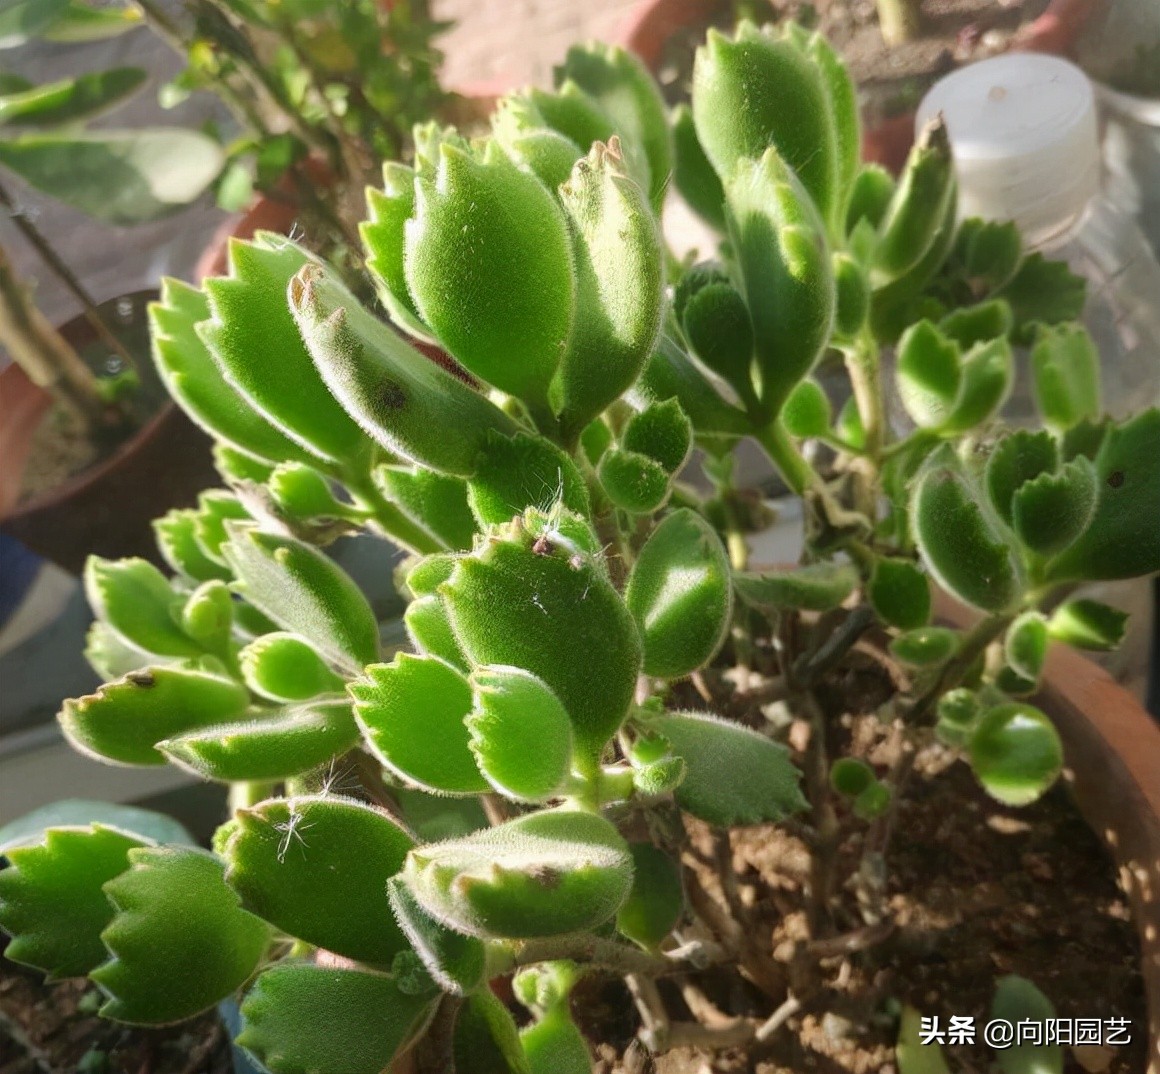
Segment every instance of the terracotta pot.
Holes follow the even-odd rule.
[[[1054,645],[1048,657],[1044,687],[1036,702],[1050,715],[1063,740],[1066,763],[1065,775],[1082,816],[1107,846],[1120,871],[1120,880],[1128,894],[1142,950],[1142,972],[1147,998],[1149,1045],[1147,1074],[1160,1074],[1160,724],[1103,670],[1068,646]]]
[[[32,551],[79,575],[90,552],[108,557],[139,556],[159,562],[151,521],[171,508],[193,505],[199,492],[218,481],[212,462],[209,439],[168,399],[135,435],[102,460],[54,489],[42,493],[2,514],[0,528]],[[12,505],[27,463],[31,436],[51,403],[46,393],[29,383],[22,371],[11,365],[0,375],[4,420],[0,433],[0,494],[10,491]],[[85,346],[95,338],[87,321],[80,317],[61,330],[74,346]]]

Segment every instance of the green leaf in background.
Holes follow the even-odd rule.
[[[4,955],[13,961],[41,970],[52,980],[86,975],[109,956],[99,936],[115,913],[101,886],[129,867],[128,850],[143,845],[142,840],[130,832],[95,823],[87,827],[52,827],[35,843],[5,850],[9,865],[0,872],[0,927],[12,936]]]
[[[983,610],[998,612],[1011,606],[1019,596],[1022,586],[1018,561],[1014,549],[982,506],[980,498],[968,480],[951,448],[947,445],[934,455],[916,482],[910,515],[915,539],[928,571],[953,596]]]
[[[456,1020],[452,1048],[456,1074],[531,1074],[514,1020],[504,1004],[485,988],[471,995],[460,1009]]]
[[[538,179],[519,170],[497,150],[481,163],[457,148],[442,147],[436,181],[418,183],[415,215],[406,226],[405,260],[407,285],[425,322],[430,325],[443,345],[469,372],[540,409],[546,405],[548,389],[571,334],[576,302],[576,282],[567,226],[561,209]]]
[[[836,252],[833,256],[832,268],[835,284],[835,313],[834,332],[836,339],[853,340],[865,326],[870,312],[870,294],[869,281],[864,267],[850,255]]]
[[[290,290],[290,305],[312,360],[327,387],[372,439],[393,453],[443,473],[468,477],[475,474],[491,433],[512,434],[518,429],[514,421],[479,393],[407,344],[399,335],[364,309],[330,270],[310,264],[294,281]]]
[[[359,735],[346,700],[308,704],[257,719],[197,729],[156,743],[157,749],[173,762],[203,778],[223,782],[263,781],[289,778],[312,770],[349,750],[358,741]]]
[[[1118,609],[1094,600],[1078,599],[1063,603],[1052,615],[1048,623],[1048,632],[1052,638],[1082,649],[1097,651],[1107,651],[1115,649],[1123,639],[1129,615]]]
[[[555,1008],[544,1015],[539,1021],[520,1032],[520,1039],[532,1074],[589,1074],[592,1069],[592,1059],[584,1038],[564,1008]]]
[[[568,182],[560,188],[561,204],[571,227],[576,285],[576,319],[552,387],[552,402],[568,438],[575,438],[587,424],[634,384],[654,347],[661,324],[664,301],[664,255],[659,230],[642,191],[625,173],[620,144],[616,139],[607,146],[599,143],[577,164]]]
[[[471,674],[473,708],[466,721],[472,752],[484,777],[500,793],[517,800],[543,801],[557,793],[569,774],[572,751],[572,727],[568,714],[547,685],[530,673],[514,667],[480,667]]]
[[[855,589],[859,581],[858,569],[849,563],[824,561],[788,570],[773,572],[735,572],[733,582],[738,594],[745,602],[762,609],[795,609],[825,611],[840,606]]]
[[[1040,251],[1026,257],[1013,277],[995,295],[1008,301],[1015,318],[1015,330],[1012,337],[1019,343],[1030,343],[1042,324],[1051,325],[1078,320],[1082,313],[1086,295],[1086,281],[1083,277],[1074,273],[1065,261],[1047,259]]]
[[[580,550],[559,532],[563,519],[552,531],[535,538],[521,528],[508,539],[494,539],[458,561],[450,580],[439,588],[461,648],[474,665],[496,664],[520,667],[542,679],[561,701],[573,722],[578,766],[594,766],[604,747],[624,719],[632,699],[641,659],[641,645],[632,617],[595,558]]]
[[[793,436],[803,439],[825,436],[829,433],[832,416],[831,404],[824,391],[814,379],[806,378],[798,384],[787,399],[782,411],[782,421],[787,431]]]
[[[223,164],[222,150],[214,140],[199,132],[166,128],[139,128],[132,130],[105,130],[64,135],[32,134],[0,141],[0,161],[37,190],[109,224],[122,225],[142,223],[168,215],[196,200],[216,178]]]
[[[355,466],[370,453],[370,442],[324,384],[306,348],[291,312],[287,295],[289,283],[304,265],[315,263],[309,253],[286,238],[260,231],[252,241],[231,240],[229,248],[230,275],[204,281],[211,318],[198,325],[197,332],[228,382],[253,409],[308,452],[342,466]],[[274,461],[285,461],[285,454],[271,456]],[[310,462],[297,452],[290,458]]]
[[[224,675],[187,666],[174,665],[152,667],[130,673],[123,678],[100,686],[96,693],[65,702],[57,718],[69,742],[82,753],[107,762],[131,765],[164,765],[166,758],[155,747],[156,743],[191,730],[240,718],[250,699],[245,687]]]
[[[937,1043],[923,1044],[921,1035],[922,1016],[918,1010],[906,1004],[902,1011],[895,1053],[900,1074],[952,1074],[940,1047]]]
[[[472,690],[465,676],[453,666],[436,657],[399,653],[389,664],[372,664],[364,669],[363,677],[349,684],[356,720],[371,750],[385,766],[408,783],[437,794],[479,794],[490,788],[481,774],[469,746],[470,735],[465,719],[472,707]]]
[[[453,931],[431,917],[415,899],[401,877],[395,875],[387,883],[388,898],[396,920],[413,950],[419,955],[428,972],[444,991],[462,996],[472,992],[483,983],[486,967],[486,948],[480,939]]]
[[[830,769],[829,778],[830,786],[838,793],[850,798],[856,798],[877,780],[873,770],[863,759],[852,757],[841,757],[834,761]]]
[[[82,0],[69,0],[63,12],[43,33],[44,39],[59,44],[80,44],[105,40],[141,26],[144,18],[134,5],[119,7],[105,6],[98,1],[90,4]]]
[[[923,626],[906,632],[891,640],[890,651],[897,659],[914,667],[928,667],[942,663],[957,651],[960,640],[958,632],[948,628],[935,626]]]
[[[143,808],[101,801],[69,798],[56,801],[24,815],[0,827],[0,854],[14,847],[26,846],[42,842],[44,832],[50,828],[81,827],[97,824],[138,835],[145,841],[161,843],[195,843],[194,839],[180,823],[164,814]]]
[[[673,139],[674,166],[673,177],[676,187],[685,201],[701,219],[722,233],[725,229],[724,190],[721,181],[698,138],[691,110],[687,104],[679,104],[674,111],[671,122]]]
[[[744,726],[702,713],[668,713],[648,720],[647,728],[670,742],[673,753],[684,760],[688,771],[675,793],[679,806],[708,823],[725,827],[777,821],[806,807],[806,802],[798,786],[800,775],[785,747]]]
[[[145,652],[127,643],[105,623],[95,620],[90,626],[87,634],[84,655],[87,662],[106,681],[119,678],[131,672],[140,670],[152,664],[169,662]]]
[[[691,348],[704,365],[732,386],[744,404],[751,405],[757,400],[753,378],[754,332],[748,309],[742,296],[730,282],[713,282],[701,287],[688,297],[681,316],[683,330]]]
[[[685,901],[679,866],[668,853],[648,842],[630,844],[633,861],[633,884],[628,898],[617,913],[616,922],[619,932],[645,949],[655,950],[676,925],[684,910]]]
[[[1085,419],[1097,420],[1101,413],[1099,356],[1093,341],[1084,327],[1078,324],[1062,324],[1057,326],[1039,325],[1030,359],[1036,403],[1046,425],[1055,430],[1065,430]]]
[[[455,930],[482,937],[524,938],[555,935],[593,928],[611,918],[627,898],[632,883],[632,861],[627,846],[612,824],[595,814],[556,809],[529,814],[460,839],[419,847],[409,854],[403,875],[412,893],[428,913]]]
[[[0,0],[0,50],[17,47],[37,37],[54,24],[67,11],[69,0]]]
[[[970,218],[962,222],[958,230],[952,255],[953,261],[965,278],[992,291],[1002,287],[1013,277],[1021,261],[1022,243],[1018,227],[1013,221],[985,221],[979,218]]]
[[[896,377],[900,398],[908,414],[922,428],[938,428],[950,414],[958,397],[962,380],[960,347],[956,342],[948,338],[931,321],[923,320],[909,327],[900,340],[897,353]]]
[[[255,970],[269,943],[267,924],[241,909],[233,891],[224,883],[222,862],[200,849],[174,846],[162,846],[129,850],[130,868],[106,884],[104,889],[117,914],[101,935],[111,958],[89,974],[109,998],[99,1012],[106,1017],[135,1024],[165,1024],[189,1018],[211,1008],[242,985]]]
[[[890,172],[876,163],[869,162],[861,165],[853,179],[846,211],[846,233],[851,236],[860,221],[866,220],[875,232],[885,215],[895,189],[895,181]]]
[[[939,321],[939,328],[943,334],[956,342],[966,351],[979,344],[1007,336],[1013,326],[1013,319],[1009,305],[1000,298],[971,306],[961,307],[953,310]]]
[[[182,630],[171,611],[175,595],[169,583],[156,567],[142,559],[108,560],[91,555],[86,561],[84,572],[85,593],[96,616],[130,644],[144,651],[162,656],[181,657],[202,655],[203,648]]]
[[[305,638],[327,662],[355,673],[378,658],[379,626],[369,603],[352,579],[324,553],[296,539],[264,532],[255,528],[230,523],[230,538],[223,548],[237,579],[236,588],[248,601],[282,627]]]
[[[302,1074],[309,1071],[342,1071],[346,1074],[382,1074],[393,1058],[423,1030],[435,1007],[431,997],[405,993],[391,976],[363,969],[326,967],[303,961],[287,961],[262,971],[241,1005],[243,1027],[236,1043],[254,1054],[270,1074]]]
[[[134,94],[145,82],[147,74],[142,68],[122,67],[100,72],[93,72],[15,92],[0,95],[0,125],[39,127],[53,127],[94,117],[114,107]]]
[[[386,967],[407,943],[391,915],[386,888],[387,881],[398,872],[415,841],[386,813],[360,802],[330,794],[269,800],[235,814],[239,826],[226,844],[227,881],[246,909],[292,936],[341,955]]]
[[[556,85],[580,87],[597,108],[610,118],[627,154],[630,172],[647,194],[655,210],[659,213],[672,170],[672,150],[664,103],[659,88],[640,59],[621,47],[597,42],[571,46],[563,63],[553,71]],[[592,140],[580,139],[578,143],[584,152],[591,148]]]
[[[991,708],[984,714],[971,735],[968,745],[970,762],[977,778],[990,795],[1006,805],[1017,806],[1026,805],[1036,800],[1055,782],[1063,766],[1063,751],[1059,736],[1049,718],[1036,708],[1023,703],[1009,703]]]
[[[671,475],[677,474],[686,463],[692,448],[692,425],[674,398],[661,402],[656,402],[633,414],[624,429],[622,443],[627,450],[641,453],[655,460]]]
[[[1017,975],[1007,975],[997,982],[990,1012],[990,1018],[1004,1020],[1016,1027],[1027,1021],[1038,1022],[1042,1025],[1041,1036],[1047,1036],[1047,1022],[1056,1018],[1056,1012],[1052,1003],[1031,981]],[[1064,1050],[1059,1044],[1045,1043],[1037,1044],[1015,1042],[1011,1047],[997,1050],[996,1063],[1003,1074],[1062,1074],[1064,1067]]]
[[[575,162],[584,155],[579,146],[569,138],[548,127],[528,92],[522,90],[500,97],[491,118],[491,127],[494,138],[515,164],[537,176],[550,191],[557,192],[560,185],[568,180]]]
[[[1044,474],[1054,473],[1059,467],[1059,448],[1051,434],[1045,430],[1035,431],[1020,428],[1001,439],[988,458],[985,473],[985,486],[991,506],[1008,526],[1014,525],[1014,501],[1016,492],[1026,483]]]
[[[691,509],[679,509],[666,516],[652,533],[637,557],[625,593],[625,601],[635,620],[644,647],[643,669],[646,674],[667,678],[680,678],[707,664],[723,642],[731,620],[732,606],[731,572],[727,552],[712,526]]]
[[[1044,556],[1062,552],[1085,531],[1092,520],[1100,493],[1094,466],[1085,456],[1079,456],[1064,465],[1058,473],[1045,473],[1027,482],[1016,491],[1013,501],[1013,516],[1014,530],[1025,546]]]
[[[196,513],[195,534],[198,543],[207,556],[224,567],[229,565],[222,548],[229,538],[226,526],[227,521],[251,522],[252,518],[248,509],[234,493],[218,489],[212,489],[198,495],[198,508]]]
[[[242,675],[248,687],[256,693],[271,700],[285,702],[302,701],[319,695],[344,690],[344,680],[332,671],[306,639],[285,631],[261,636],[242,649],[238,656]]]
[[[154,363],[169,393],[193,420],[214,437],[251,456],[265,460],[281,462],[293,461],[311,463],[317,456],[286,436],[229,383],[195,329],[195,325],[210,318],[209,302],[203,292],[178,280],[162,279],[160,300],[149,305],[150,336]]]

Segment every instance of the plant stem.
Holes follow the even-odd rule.
[[[136,370],[136,362],[122,342],[113,333],[101,314],[92,296],[29,217],[17,207],[6,188],[0,183],[0,205],[9,210],[10,219],[35,249],[43,261],[81,304],[84,316],[105,345],[121,359],[127,369]]]
[[[107,431],[109,410],[99,392],[95,376],[72,347],[31,301],[23,284],[16,275],[4,249],[0,246],[0,341],[33,382],[51,393],[55,399],[70,410],[91,436]]]
[[[270,782],[260,781],[238,782],[229,784],[228,799],[229,811],[231,815],[236,811],[253,807],[273,794],[275,785]]]
[[[671,973],[684,968],[683,964],[661,955],[654,955],[627,945],[585,934],[574,934],[522,941],[513,944],[512,966],[517,967],[548,961],[571,960],[615,971],[624,974],[639,974],[651,977]]]
[[[947,661],[933,684],[905,710],[905,721],[912,727],[932,722],[930,718],[939,699],[948,691],[958,686],[963,677],[988,646],[1000,636],[1015,617],[1009,614],[991,616],[981,620],[968,632],[954,657]]]
[[[371,523],[380,533],[405,549],[424,555],[447,551],[431,534],[384,497],[370,477],[363,473],[343,473],[341,479],[355,499],[371,515]]]
[[[780,420],[776,420],[767,426],[756,431],[753,435],[775,465],[791,491],[800,496],[808,490],[820,490],[823,484],[820,476],[800,452]]]
[[[895,46],[914,39],[918,36],[921,28],[921,0],[877,0],[877,7],[881,32],[887,46]]]
[[[856,509],[871,519],[875,517],[876,479],[886,435],[885,409],[879,349],[869,330],[863,330],[852,349],[845,351],[845,363],[864,433],[865,447],[863,456],[857,459]]]

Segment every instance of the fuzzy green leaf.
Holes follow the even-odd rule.
[[[591,1055],[583,1036],[565,1010],[557,1008],[548,1012],[537,1022],[521,1031],[520,1039],[532,1074],[590,1074],[592,1067]]]
[[[715,531],[703,518],[687,508],[671,512],[653,531],[636,560],[625,593],[625,601],[636,622],[644,646],[644,673],[667,678],[681,678],[707,663],[722,644],[731,620],[732,592],[728,555]]]
[[[856,567],[849,563],[824,561],[789,570],[774,572],[738,572],[734,574],[734,585],[740,597],[748,603],[762,609],[794,609],[824,611],[840,606],[858,585],[859,575]]]
[[[646,366],[636,387],[628,396],[635,405],[642,407],[654,402],[676,399],[682,410],[689,418],[697,434],[734,439],[746,435],[752,426],[744,412],[726,401],[707,377],[672,338],[662,332],[656,349]]]
[[[230,246],[230,276],[204,281],[212,319],[198,326],[198,332],[226,378],[257,411],[305,449],[339,465],[352,465],[369,454],[369,441],[323,382],[305,346],[288,303],[288,284],[305,265],[315,263],[306,251],[282,237],[260,232],[254,242],[233,241]],[[277,376],[271,376],[270,369],[277,367]]]
[[[1079,599],[1065,602],[1053,613],[1048,623],[1048,632],[1052,638],[1082,649],[1098,651],[1109,651],[1118,647],[1125,634],[1128,614],[1118,609],[1090,599]]]
[[[641,453],[655,460],[671,475],[677,474],[688,459],[692,446],[692,425],[675,398],[661,402],[653,403],[633,415],[625,427],[622,438],[622,445],[626,450]]]
[[[1099,491],[1094,465],[1085,457],[1080,456],[1064,465],[1058,474],[1045,473],[1019,487],[1013,499],[1013,516],[1014,530],[1025,546],[1042,555],[1049,555],[1060,552],[1081,535],[1088,526],[1095,512]]]
[[[204,778],[221,782],[235,782],[284,779],[310,771],[349,750],[358,740],[359,734],[346,701],[319,701],[253,720],[197,729],[157,743],[157,749],[176,764]]]
[[[419,653],[440,658],[465,673],[471,669],[460,647],[451,625],[445,602],[437,595],[421,596],[410,602],[403,617],[408,636]]]
[[[982,507],[952,451],[948,446],[935,455],[918,479],[912,502],[911,521],[916,542],[928,571],[953,596],[983,610],[1000,611],[1013,604],[1022,589],[1019,568],[1014,550]]]
[[[452,1048],[456,1074],[531,1074],[514,1020],[505,1006],[487,989],[472,994],[460,1009],[456,1020]]]
[[[441,150],[435,182],[420,181],[416,193],[416,215],[406,224],[405,267],[407,284],[423,320],[432,327],[442,345],[469,371],[501,390],[541,407],[547,401],[548,389],[570,335],[575,311],[576,281],[566,222],[560,208],[538,179],[519,170],[496,151],[484,163],[446,144]]]
[[[583,477],[570,457],[545,438],[523,433],[510,437],[494,434],[489,436],[477,470],[468,485],[468,500],[477,521],[482,525],[507,523],[530,506],[548,509],[558,501],[571,511],[584,515],[589,513],[589,495]]]
[[[866,595],[877,614],[888,624],[903,630],[911,630],[923,625],[929,620],[931,612],[931,595],[928,577],[912,561],[892,558],[876,559]]]
[[[794,387],[814,367],[829,339],[833,325],[836,303],[835,285],[822,221],[794,172],[773,148],[758,161],[741,159],[726,182],[728,227],[754,332],[756,361],[760,376],[760,400],[765,412],[775,416]]]
[[[486,949],[480,939],[453,931],[430,916],[417,901],[401,877],[395,876],[388,881],[387,890],[391,908],[400,927],[411,947],[421,958],[427,971],[445,992],[461,996],[471,993],[483,983],[486,966]]]
[[[459,560],[450,580],[439,588],[461,647],[473,664],[498,664],[521,667],[542,679],[561,701],[573,722],[578,765],[593,764],[626,715],[641,665],[641,644],[633,620],[619,595],[610,584],[596,558],[559,535],[559,523],[553,532],[536,538],[524,531],[514,532],[511,539],[491,541]]]
[[[1000,408],[1008,397],[1014,378],[1013,353],[1005,337],[974,345],[962,358],[959,391],[952,410],[940,427],[940,433],[953,435],[965,433],[989,420]]]
[[[116,681],[102,685],[96,693],[65,702],[57,718],[66,736],[77,751],[104,761],[130,765],[163,765],[167,759],[155,747],[159,742],[191,730],[240,719],[250,699],[244,687],[227,676],[189,666],[173,665],[152,667],[132,672]]]
[[[663,467],[653,459],[638,452],[612,448],[604,453],[600,460],[598,474],[603,491],[616,507],[631,514],[649,514],[659,509],[667,500],[670,490],[670,477]]]
[[[1006,337],[1013,327],[1013,317],[1009,306],[1004,300],[997,299],[955,309],[940,320],[939,330],[966,351],[979,344],[1002,337]]]
[[[436,1005],[430,996],[407,994],[390,975],[361,969],[326,967],[307,962],[287,961],[262,971],[241,1005],[243,1027],[236,1043],[254,1054],[270,1074],[316,1074],[321,1071],[341,1071],[345,1074],[382,1074],[394,1057],[422,1032]]]
[[[96,616],[130,644],[146,652],[173,657],[202,655],[203,648],[181,629],[171,610],[176,594],[158,568],[142,559],[107,560],[97,556],[89,556],[85,564],[84,583],[87,598]]]
[[[128,850],[145,844],[139,837],[124,830],[95,823],[87,827],[52,827],[37,842],[3,851],[9,866],[0,871],[0,927],[12,937],[4,954],[12,961],[41,970],[51,979],[85,976],[109,956],[99,936],[115,914],[101,886],[129,867]]]
[[[896,375],[900,397],[909,416],[922,428],[938,428],[953,410],[959,394],[962,378],[960,347],[927,320],[922,320],[908,329],[899,341]]]
[[[211,1008],[239,987],[254,971],[268,946],[268,925],[239,907],[236,895],[224,884],[222,863],[210,854],[195,848],[161,846],[129,850],[130,868],[103,886],[116,914],[101,936],[112,957],[89,975],[109,997],[99,1013],[106,1017],[135,1024],[164,1024],[189,1018]]]
[[[692,109],[698,138],[725,185],[744,159],[759,160],[770,146],[797,173],[823,218],[829,219],[839,206],[839,150],[827,83],[815,62],[787,38],[778,39],[743,22],[734,40],[710,29],[706,43],[697,50],[693,73]]]
[[[628,898],[617,913],[616,922],[619,932],[645,949],[656,949],[678,922],[684,910],[684,894],[679,867],[669,855],[650,843],[634,843],[629,845],[633,860],[633,884]]]
[[[403,874],[413,894],[428,913],[455,930],[482,937],[529,938],[591,929],[612,917],[627,898],[632,883],[632,861],[627,845],[609,822],[594,814],[557,810],[529,814],[464,838],[417,848],[409,854]]]
[[[439,546],[453,550],[465,550],[471,547],[475,531],[475,522],[469,505],[467,488],[462,478],[443,474],[422,468],[390,465],[377,467],[373,477],[387,498],[430,534]]]
[[[1065,261],[1047,258],[1039,251],[1025,257],[1014,276],[995,294],[1009,303],[1015,318],[1015,337],[1018,342],[1029,343],[1042,324],[1052,325],[1079,319],[1083,310],[1086,291],[1086,280],[1075,273]]]
[[[1012,221],[985,221],[979,218],[970,218],[962,222],[956,235],[953,259],[965,278],[973,283],[977,289],[981,284],[988,290],[998,289],[1010,281],[1020,264],[1022,245],[1018,226]]]
[[[852,757],[843,757],[834,761],[830,768],[829,777],[830,786],[838,793],[850,798],[856,798],[876,781],[873,769],[863,759]]]
[[[672,150],[664,102],[658,87],[641,61],[623,48],[595,42],[570,47],[563,64],[554,71],[556,85],[569,84],[580,88],[591,102],[608,117],[631,157],[632,174],[647,194],[654,209],[659,212],[672,170]],[[577,143],[586,151],[592,145],[592,140],[582,140]]]
[[[1054,473],[1059,468],[1059,451],[1057,443],[1048,432],[1020,429],[1003,438],[988,457],[985,475],[985,485],[991,505],[1000,518],[1009,526],[1014,526],[1014,501],[1016,492],[1026,483],[1042,475]]]
[[[416,656],[400,652],[391,663],[368,665],[363,677],[349,684],[348,690],[354,701],[355,718],[372,751],[387,768],[408,782],[436,794],[477,794],[489,789],[469,747],[470,735],[465,719],[472,707],[472,687],[457,668],[434,656]]]
[[[199,494],[195,522],[195,534],[197,542],[207,557],[225,567],[229,566],[222,549],[229,537],[226,527],[227,521],[250,522],[252,517],[237,495],[223,490],[214,489]]]
[[[957,632],[948,628],[933,626],[923,626],[909,631],[893,639],[890,643],[890,651],[898,660],[915,667],[926,667],[940,664],[949,658],[958,649],[960,638]]]
[[[686,762],[687,774],[675,793],[679,806],[707,822],[724,827],[777,821],[807,806],[798,785],[800,774],[783,746],[743,726],[705,714],[669,713],[649,720],[647,728],[668,740],[674,754]]]
[[[237,892],[245,908],[291,936],[342,955],[368,963],[387,965],[407,943],[390,915],[385,883],[399,871],[414,841],[390,816],[366,804],[332,794],[270,800],[236,813],[237,827],[226,846],[227,882]]]
[[[321,694],[342,691],[345,681],[332,671],[306,639],[289,632],[277,632],[261,636],[242,649],[238,656],[242,677],[252,691],[271,700],[285,702],[303,701]]]
[[[228,382],[194,326],[211,317],[209,301],[203,292],[183,282],[167,278],[162,281],[160,300],[149,305],[150,334],[154,364],[169,393],[195,422],[213,436],[250,455],[273,461],[295,460],[306,462],[316,457],[313,453],[283,433]]]
[[[1036,708],[1023,703],[1009,703],[993,707],[985,713],[971,734],[968,745],[970,763],[977,778],[990,795],[1007,805],[1016,806],[1026,805],[1036,800],[1055,782],[1063,767],[1063,751],[1059,736],[1049,718]]]
[[[1049,580],[1091,579],[1095,580],[1129,578],[1157,572],[1160,567],[1160,410],[1153,408],[1109,428],[1094,461],[1099,491],[1095,513],[1083,534],[1048,567]]]
[[[207,556],[196,536],[197,522],[197,512],[191,509],[175,509],[152,522],[158,547],[163,558],[174,572],[196,582],[218,579],[228,581],[232,579],[232,573],[226,568]]]
[[[1025,1022],[1038,1022],[1042,1026],[1041,1035],[1047,1036],[1047,1022],[1056,1018],[1056,1011],[1050,1000],[1029,980],[1013,974],[1002,977],[997,983],[990,1011],[990,1019],[1005,1020],[1012,1025],[1022,1026]],[[1064,1050],[1058,1043],[1035,1044],[1018,1042],[1007,1048],[997,1050],[996,1062],[1003,1074],[1062,1074],[1064,1067]]]
[[[369,313],[348,291],[333,271],[311,263],[292,281],[289,304],[308,351],[324,383],[371,438],[391,452],[440,472],[467,477],[474,473],[491,431],[512,435],[517,427],[510,417],[469,386],[411,347],[386,325]]]
[[[368,602],[351,578],[324,553],[296,539],[265,532],[255,528],[231,523],[228,527],[230,538],[222,549],[237,578],[236,589],[246,600],[282,627],[305,638],[327,662],[354,672],[377,659],[379,647],[378,623]]]
[[[690,346],[706,367],[721,377],[737,391],[743,403],[755,398],[752,370],[754,351],[754,330],[744,298],[730,282],[716,282],[702,287],[690,296],[684,307],[681,323]]]
[[[480,771],[497,792],[514,799],[534,802],[548,799],[558,792],[569,773],[572,750],[572,725],[567,712],[548,686],[531,673],[512,667],[481,667],[471,674],[474,707],[466,722],[470,737],[470,746]]]
[[[1021,614],[1008,628],[1004,641],[1004,654],[1008,666],[1023,679],[1036,683],[1042,670],[1050,640],[1046,618],[1039,612],[1031,611]]]
[[[573,436],[635,383],[657,340],[664,302],[664,255],[659,229],[642,190],[626,175],[618,141],[606,145],[598,144],[575,167],[569,181],[560,188],[561,202],[573,235],[573,260],[576,276],[576,319],[571,339],[564,353],[552,390],[554,407],[568,436]]]

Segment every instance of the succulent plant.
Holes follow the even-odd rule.
[[[108,683],[63,707],[60,724],[78,750],[115,764],[173,764],[231,787],[232,812],[206,852],[113,816],[18,835],[0,877],[0,925],[13,936],[7,955],[56,977],[90,974],[105,995],[107,1016],[146,1025],[188,1017],[240,992],[244,1045],[275,1073],[374,1074],[417,1041],[432,1070],[573,1074],[591,1065],[567,999],[580,976],[607,971],[628,977],[652,1049],[693,1037],[658,1011],[655,979],[705,968],[747,974],[776,1012],[788,998],[784,970],[747,946],[741,929],[680,864],[687,816],[715,828],[784,823],[804,840],[815,862],[809,895],[814,940],[835,939],[827,902],[881,850],[906,772],[827,752],[841,704],[823,690],[868,635],[895,674],[883,717],[915,746],[937,737],[961,752],[988,793],[1008,805],[1034,801],[1059,776],[1063,751],[1050,719],[1029,703],[1055,639],[1099,650],[1118,643],[1124,616],[1073,591],[1077,585],[1160,570],[1160,410],[1112,422],[1098,408],[1098,358],[1075,316],[1075,278],[1022,247],[1011,226],[956,220],[954,175],[945,131],[925,131],[899,181],[857,160],[858,126],[848,76],[820,37],[743,26],[732,39],[714,33],[698,55],[693,104],[668,126],[657,90],[636,60],[616,48],[575,48],[558,71],[557,89],[510,94],[483,138],[431,126],[417,133],[414,164],[389,163],[362,230],[371,273],[394,327],[354,297],[334,270],[291,241],[265,234],[233,247],[230,274],[197,289],[171,281],[152,311],[156,361],[174,397],[215,439],[224,488],[156,522],[168,574],[141,560],[90,562],[85,581],[96,615],[87,655]],[[803,504],[805,551],[799,565],[750,565],[745,538],[767,520],[734,481],[731,452],[746,437],[758,442]],[[385,647],[370,603],[325,549],[339,535],[366,530],[394,543],[406,558],[382,556],[407,598],[405,650]],[[687,197],[724,236],[716,261],[678,264],[664,249],[657,209],[670,167]],[[1042,429],[1009,429],[1002,420],[1017,354],[1029,360]],[[796,755],[759,714],[776,697],[814,730]],[[532,1022],[521,1032],[488,983],[510,973]],[[937,617],[935,587],[978,613],[969,628]],[[839,830],[863,835],[863,860],[837,859]],[[766,1039],[780,1021],[730,1028],[732,1043]],[[706,494],[686,480],[694,447],[710,485]],[[867,921],[883,920],[881,889],[865,886]],[[433,363],[407,337],[440,347],[454,362]],[[785,99],[802,109],[801,123],[785,127]]]

